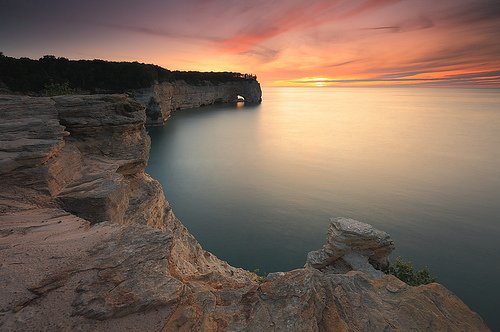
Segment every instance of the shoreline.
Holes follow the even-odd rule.
[[[262,281],[250,272],[230,266],[204,250],[174,215],[159,183],[143,171],[149,157],[149,137],[145,131],[146,116],[143,105],[123,95],[88,95],[83,96],[37,97],[0,96],[0,109],[7,115],[3,140],[7,143],[7,158],[2,158],[2,178],[8,186],[1,196],[2,276],[8,283],[4,290],[0,326],[9,330],[65,327],[86,330],[105,329],[168,330],[181,328],[207,330],[258,330],[289,327],[293,330],[336,329],[340,330],[373,327],[423,328],[431,321],[435,328],[488,330],[481,318],[438,283],[411,288],[392,276],[378,274],[363,262],[357,269],[339,272],[323,271],[311,267],[275,274]],[[358,267],[358,256],[345,260]],[[439,310],[434,301],[447,308],[446,314]],[[17,260],[18,254],[26,257],[24,263]],[[370,302],[363,301],[358,294],[363,294]],[[409,312],[398,310],[402,304]]]

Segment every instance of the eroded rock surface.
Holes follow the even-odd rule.
[[[208,82],[202,85],[190,85],[183,81],[167,82],[156,84],[149,88],[137,90],[133,92],[132,96],[145,107],[148,124],[163,124],[175,110],[198,107],[218,103],[227,103],[236,102],[238,94],[245,98],[245,102],[252,103],[259,103],[262,98],[262,92],[259,83],[255,80],[243,80],[238,81],[215,84]]]
[[[287,272],[276,273],[261,281],[252,273],[231,266],[205,251],[174,215],[159,183],[143,172],[149,153],[149,139],[144,128],[144,106],[124,95],[95,95],[36,98],[16,96],[0,96],[0,185],[0,281],[0,331],[338,331],[400,331],[404,330],[449,331],[488,331],[483,321],[455,296],[439,284],[411,287],[393,276],[380,274],[377,269],[384,264],[393,244],[388,235],[365,224],[345,219],[333,219],[325,247],[308,258],[307,267]]]
[[[353,219],[340,217],[338,218],[331,218],[326,243],[321,250],[309,252],[307,256],[306,266],[311,266],[318,269],[323,269],[327,268],[331,271],[335,271],[342,273],[351,270],[355,270],[362,271],[375,277],[384,275],[380,270],[388,267],[388,257],[394,249],[394,242],[387,233],[376,229],[370,225]]]

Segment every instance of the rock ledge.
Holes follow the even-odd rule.
[[[334,272],[344,273],[350,270],[357,270],[362,271],[376,277],[383,276],[382,270],[388,266],[388,257],[394,249],[394,242],[387,233],[376,229],[371,225],[349,218],[338,217],[330,219],[330,225],[327,236],[327,241],[321,250],[309,252],[307,256],[306,266],[310,266],[320,270],[327,269]]]

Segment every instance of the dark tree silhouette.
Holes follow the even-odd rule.
[[[181,80],[193,85],[212,84],[220,84],[225,82],[245,80],[257,80],[255,75],[232,72],[217,72],[171,71],[156,65],[133,62],[115,62],[100,60],[70,60],[66,58],[47,55],[37,60],[26,58],[13,58],[0,53],[0,80],[10,91],[32,94],[43,94],[48,88],[65,87],[66,91],[72,91],[86,93],[123,92],[133,89],[149,87],[155,82],[170,82]]]

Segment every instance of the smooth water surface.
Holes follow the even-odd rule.
[[[152,139],[151,157],[147,171],[162,184],[175,213],[205,248],[235,266],[268,272],[289,270],[303,266],[307,252],[323,246],[330,216],[345,216],[369,223],[391,235],[396,243],[396,255],[412,261],[419,267],[427,265],[440,282],[460,296],[472,309],[478,311],[493,329],[500,329],[500,320],[497,314],[500,303],[500,90],[335,88],[264,88],[263,104],[256,106],[221,106],[179,111],[162,127],[148,128]]]

